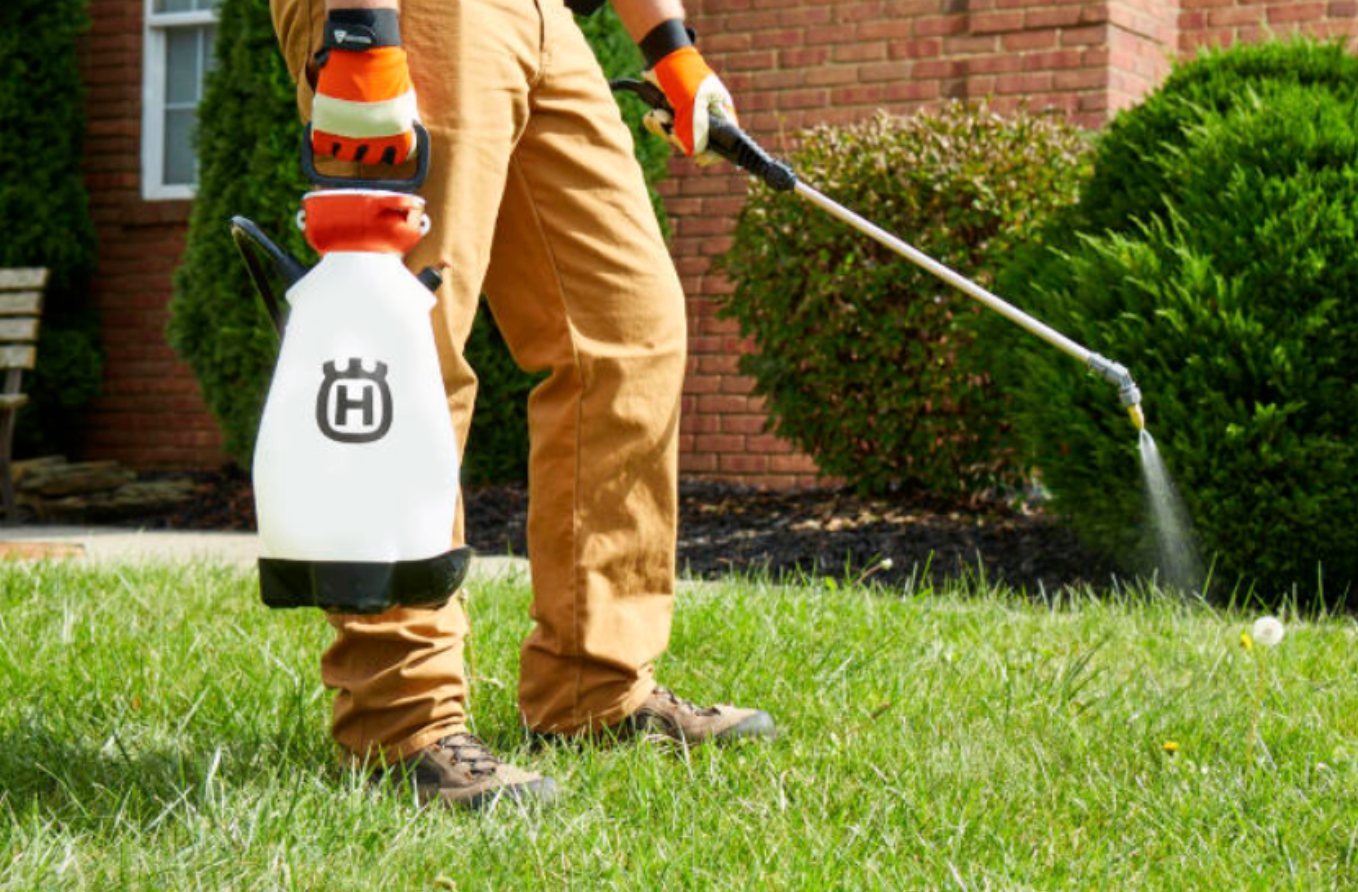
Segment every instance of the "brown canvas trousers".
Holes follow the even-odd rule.
[[[442,260],[449,265],[432,321],[458,442],[467,443],[477,380],[462,353],[482,290],[519,366],[550,373],[529,399],[530,450],[528,539],[535,624],[521,651],[519,702],[525,720],[532,730],[567,733],[617,722],[637,708],[653,689],[652,664],[669,643],[677,511],[677,431],[686,339],[683,295],[647,195],[630,137],[595,58],[562,0],[402,0],[402,30],[423,119],[432,136],[432,172],[423,190],[434,227],[408,259],[413,269]],[[351,753],[403,756],[465,728],[467,687],[462,653],[469,623],[455,600],[439,610],[396,609],[375,617],[332,616],[337,638],[322,658],[322,678],[336,691],[332,734]],[[323,0],[271,0],[275,26],[306,116],[325,14]]]

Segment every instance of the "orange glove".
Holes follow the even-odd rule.
[[[320,57],[321,67],[312,109],[312,144],[315,155],[373,164],[400,164],[413,156],[416,146],[413,126],[419,119],[415,93],[411,79],[405,50],[401,46],[396,10],[333,10],[327,20],[325,41]]]
[[[673,121],[663,112],[647,114],[645,121],[649,130],[666,139],[704,166],[719,160],[719,156],[707,151],[710,116],[715,114],[733,123],[738,123],[733,101],[725,86],[693,46],[681,23],[672,20],[657,27],[642,43],[643,52],[650,57],[654,47],[665,42],[683,44],[663,53],[644,74],[646,79],[660,87],[674,110]]]

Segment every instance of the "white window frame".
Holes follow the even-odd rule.
[[[216,10],[209,10],[169,13],[155,13],[154,0],[144,0],[144,24],[141,156],[141,191],[144,201],[192,199],[197,191],[194,185],[164,183],[164,121],[166,94],[166,33],[177,26],[215,25],[219,21]]]

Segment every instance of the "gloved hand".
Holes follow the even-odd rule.
[[[414,155],[416,146],[413,124],[419,120],[416,99],[405,52],[400,45],[399,23],[395,9],[332,9],[327,20],[323,48],[318,57],[321,66],[312,111],[312,146],[316,155],[372,164],[400,164]]]
[[[674,111],[672,123],[664,112],[650,112],[645,119],[646,128],[678,147],[702,166],[721,160],[719,156],[707,150],[710,117],[715,114],[734,124],[738,122],[732,98],[725,86],[692,45],[682,45],[664,54],[645,73],[644,77],[662,89]]]

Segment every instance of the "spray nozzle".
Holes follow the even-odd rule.
[[[1125,367],[1097,354],[1091,354],[1087,364],[1090,370],[1109,383],[1118,388],[1118,395],[1121,404],[1126,407],[1133,424],[1140,430],[1145,429],[1145,420],[1141,405],[1141,393]]]

